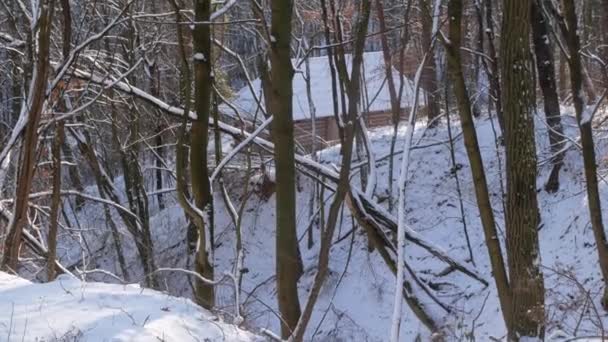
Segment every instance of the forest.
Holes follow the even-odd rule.
[[[608,0],[0,0],[0,340],[41,342],[126,341],[442,341],[608,341],[608,243],[604,210],[608,204]]]

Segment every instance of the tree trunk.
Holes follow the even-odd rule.
[[[358,19],[353,31],[354,42],[350,80],[347,74],[340,73],[340,80],[346,83],[348,102],[348,112],[344,120],[344,127],[340,127],[342,134],[341,144],[342,160],[336,192],[332,201],[320,243],[319,259],[313,285],[300,320],[294,332],[293,339],[297,342],[303,341],[306,328],[321,290],[329,271],[330,251],[341,208],[350,189],[350,175],[352,160],[353,144],[358,124],[358,118],[361,113],[361,75],[363,60],[364,45],[368,27],[371,8],[370,0],[363,0],[358,11]],[[343,51],[338,52],[340,60],[339,70],[343,72],[347,69]]]
[[[559,172],[563,164],[564,152],[560,152],[563,147],[563,132],[555,74],[554,60],[550,43],[548,27],[542,12],[542,5],[539,0],[534,0],[532,6],[531,18],[533,35],[534,51],[536,56],[536,63],[538,74],[538,81],[544,97],[544,103],[545,117],[549,132],[549,140],[551,148],[553,167],[548,180],[545,186],[546,191],[551,192],[556,192],[559,188]]]
[[[49,64],[49,56],[50,36],[54,7],[54,0],[45,0],[41,8],[40,18],[38,22],[38,36],[37,40],[38,50],[34,74],[31,82],[26,104],[23,110],[27,112],[28,119],[23,145],[23,151],[18,170],[13,217],[8,226],[2,265],[3,269],[17,271],[19,251],[23,229],[27,222],[28,199],[36,164],[36,148],[38,141],[38,126],[45,100],[45,94]]]
[[[533,107],[534,103],[533,66],[530,50],[530,3],[516,0],[504,0],[504,13],[501,40],[501,50],[502,62],[501,67],[503,103],[505,115],[506,169],[507,190],[506,213],[505,217],[511,300],[509,339],[517,341],[525,336],[543,339],[544,333],[544,291],[543,278],[540,268],[540,255],[538,237],[539,212],[536,191],[536,156]]]
[[[53,173],[53,177],[52,181],[53,187],[53,191],[51,199],[49,230],[47,240],[48,249],[47,258],[47,280],[50,281],[54,280],[56,275],[56,267],[55,263],[56,259],[56,252],[58,225],[59,218],[58,216],[61,204],[61,146],[64,141],[64,127],[63,122],[59,122],[55,131],[55,138],[52,147]]]
[[[163,142],[162,135],[163,125],[158,125],[157,127],[155,141],[155,147],[158,154],[158,158],[155,158],[156,162],[155,161],[156,168],[155,173],[156,189],[160,191],[163,189],[163,175],[162,177],[163,169],[162,171],[163,164],[161,159],[164,158],[165,153],[164,152]],[[158,201],[158,210],[161,211],[165,209],[165,204],[163,194],[159,193],[157,197]]]
[[[608,63],[608,0],[602,0],[601,5],[601,21],[602,25],[600,25],[600,30],[602,33],[601,39],[602,43],[602,47],[600,53],[601,58],[602,58],[604,63]],[[608,65],[604,69],[603,77],[604,87],[608,89]]]
[[[569,73],[568,62],[565,57],[563,52],[560,51],[559,64],[560,62],[559,69],[559,86],[560,98],[564,101],[567,99],[569,91],[568,92],[569,80],[568,82],[569,77]]]
[[[61,204],[61,149],[64,144],[65,136],[64,125],[63,121],[56,123],[55,137],[52,147],[53,177],[52,181],[53,187],[53,191],[51,199],[49,231],[47,239],[48,250],[47,257],[47,280],[50,281],[54,280],[56,275],[56,252],[59,212]],[[68,58],[70,49],[71,35],[71,17],[69,0],[61,0],[61,4],[63,17],[63,23],[62,49],[64,59]],[[58,99],[61,109],[65,110],[62,93]]]
[[[495,43],[494,24],[492,6],[493,0],[483,0],[485,3],[484,9],[485,9],[486,34],[488,39],[488,54],[491,59],[490,64],[490,73],[489,77],[490,87],[490,94],[493,98],[495,104],[495,108],[500,128],[501,133],[504,132],[504,118],[501,97],[501,92],[499,76],[499,58],[496,52]]]
[[[198,227],[198,241],[196,254],[195,271],[211,281],[214,277],[213,262],[213,202],[207,166],[208,127],[211,107],[211,100],[212,80],[210,59],[211,55],[211,38],[210,25],[196,25],[193,32],[194,64],[195,110],[198,118],[192,122],[190,141],[190,163],[192,190],[195,206],[205,214],[203,225]],[[215,303],[214,288],[197,278],[195,289],[197,302],[205,308],[212,308]],[[211,10],[211,0],[195,0],[195,21],[200,22],[209,21]]]
[[[159,285],[155,272],[154,251],[150,227],[149,203],[142,171],[139,162],[140,150],[139,143],[141,116],[137,107],[118,108],[125,114],[125,124],[121,126],[118,115],[117,104],[110,100],[111,122],[112,137],[122,166],[124,185],[124,190],[131,212],[135,213],[139,221],[134,224],[138,228],[133,230],[134,237],[139,242],[136,246],[142,260],[146,286],[158,289]],[[134,52],[136,48],[136,29],[133,24],[128,26],[126,37],[128,48],[124,53],[124,59],[132,66],[135,62]],[[137,80],[134,74],[127,76],[131,85],[137,85]],[[107,95],[113,100],[114,94]],[[106,40],[107,49],[110,50],[109,44]],[[121,131],[122,126],[125,126],[125,131]],[[123,134],[125,139],[121,141]]]
[[[78,167],[75,165],[70,165],[67,169],[71,187],[80,192],[84,192],[84,186],[83,186]],[[73,164],[77,164],[72,147],[65,141],[62,147],[62,151],[65,159]],[[84,199],[77,196],[74,200],[76,205],[76,210],[80,210],[84,205]]]
[[[579,52],[581,47],[577,29],[578,24],[575,5],[572,0],[563,0],[563,10],[568,27],[567,36],[567,41],[570,57],[569,61],[570,77],[570,81],[576,116],[579,125],[583,156],[587,195],[592,228],[597,247],[600,267],[604,281],[604,294],[602,300],[602,305],[608,310],[608,245],[604,228],[601,209],[600,196],[598,188],[597,169],[591,118],[586,118],[583,114],[585,110],[585,102],[582,96],[583,80],[581,61]]]
[[[306,82],[306,95],[308,103],[311,120],[310,119],[311,129],[311,145],[310,150],[311,158],[315,161],[317,161],[317,147],[316,145],[318,138],[316,130],[317,127],[316,122],[316,110],[312,96],[311,81],[311,76],[309,59],[304,60],[305,70],[304,78]],[[319,185],[315,183],[313,186],[313,190],[311,190],[309,202],[309,216],[312,220],[315,214],[316,204],[316,199],[318,195],[318,189]],[[315,225],[312,221],[307,230],[307,247],[310,251],[314,244],[313,228]],[[324,205],[321,200],[320,205]],[[306,40],[306,47],[308,44]]]
[[[158,117],[159,122],[156,126],[154,143],[157,156],[155,156],[155,177],[156,189],[159,190],[163,189],[163,161],[165,153],[163,143],[163,133],[165,126],[162,122],[162,117]],[[155,60],[150,67],[150,91],[153,96],[159,97],[160,93],[160,82],[161,72]],[[164,194],[160,193],[157,195],[158,205],[158,210],[161,211],[165,208]]]
[[[431,48],[432,36],[432,18],[428,7],[429,5],[426,0],[419,0],[419,4],[421,11],[422,32],[421,41],[423,54],[428,53],[425,66],[422,73],[422,87],[425,91],[427,115],[427,123],[429,127],[435,127],[438,123],[436,119],[440,113],[440,108],[439,103],[440,99],[437,82],[435,54]]]
[[[281,325],[281,334],[284,339],[290,336],[298,321],[301,313],[297,285],[300,275],[298,271],[299,261],[296,222],[295,172],[292,100],[293,93],[292,82],[294,72],[290,57],[291,28],[293,11],[293,0],[271,0],[271,7],[272,15],[270,32],[271,36],[271,46],[270,57],[272,69],[270,73],[271,87],[269,108],[274,117],[272,125],[272,136],[275,144],[276,190],[276,270],[278,305],[283,321]]]
[[[468,95],[463,74],[460,55],[462,8],[463,0],[450,0],[448,5],[449,31],[449,41],[446,45],[446,49],[449,73],[454,85],[454,91],[457,101],[463,134],[464,142],[471,169],[477,202],[484,231],[484,236],[490,259],[493,273],[503,314],[507,327],[511,326],[509,320],[511,301],[511,295],[503,257],[497,232],[482,159],[473,120],[470,101]]]

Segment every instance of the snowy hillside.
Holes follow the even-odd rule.
[[[411,243],[406,246],[407,261],[450,312],[433,303],[427,303],[437,321],[443,324],[449,340],[458,341],[473,337],[480,341],[505,338],[505,332],[480,223],[467,159],[457,121],[452,123],[458,174],[462,191],[466,224],[471,240],[474,264],[469,259],[451,162],[447,129],[445,120],[437,128],[427,131],[421,123],[416,131],[407,186],[407,221],[410,226],[428,240],[445,249],[449,255],[477,270],[491,285],[487,288],[467,276],[448,270],[445,264]],[[608,323],[599,303],[602,285],[584,194],[581,156],[576,148],[569,149],[562,172],[560,192],[549,194],[542,189],[551,168],[547,161],[548,141],[542,120],[537,120],[537,141],[540,164],[538,186],[542,223],[540,232],[543,270],[545,276],[548,336],[598,335],[602,325]],[[386,341],[388,334],[393,303],[394,277],[376,251],[369,254],[365,232],[356,226],[345,207],[331,255],[330,274],[315,309],[307,337],[316,341]],[[279,332],[274,275],[274,196],[266,200],[255,195],[248,198],[243,214],[244,262],[248,272],[244,274],[240,302],[246,326],[253,329],[267,328]],[[179,206],[173,206],[155,214],[152,221],[157,267],[188,267],[191,263],[185,252],[186,221]],[[483,117],[476,124],[499,230],[504,235],[504,215],[501,202],[500,170],[504,168],[504,159],[499,162],[491,121]],[[302,304],[306,299],[315,271],[319,242],[319,228],[315,227],[313,248],[307,249],[306,229],[310,221],[309,205],[311,184],[303,175],[298,184],[298,222],[301,248],[305,265],[305,275],[300,281],[300,297]],[[235,232],[220,195],[216,194],[216,218],[216,276],[233,269],[235,256],[234,246]],[[400,155],[395,156],[395,172],[391,186],[387,184],[388,158],[391,130],[385,129],[370,133],[378,163],[378,200],[384,206],[388,186],[396,187]],[[120,275],[114,250],[105,229],[92,229],[87,234],[91,250],[99,250],[86,266],[90,269],[102,268]],[[234,316],[234,287],[229,279],[218,285],[218,311],[229,320]],[[407,307],[401,334],[404,341],[413,341],[417,335],[428,341],[428,331],[416,319]],[[164,274],[164,286],[171,294],[191,296],[191,286],[182,273]],[[104,217],[99,205],[89,205],[80,215],[87,228],[102,227]],[[125,248],[129,262],[130,281],[140,281],[142,274],[133,247],[127,239]],[[244,181],[235,177],[228,183],[234,201],[239,207]],[[339,146],[319,153],[321,161],[328,165],[339,163]],[[82,243],[64,239],[64,250],[71,250],[63,256],[75,262]],[[572,117],[564,116],[567,134],[576,139],[577,131]],[[114,278],[92,273],[89,278],[113,282]],[[598,140],[599,156],[605,155],[605,145]],[[80,284],[67,283],[77,288],[72,293],[80,293]],[[605,183],[601,183],[602,195],[608,195]],[[139,325],[150,312],[136,318]],[[206,323],[196,327],[205,331]],[[127,317],[123,324],[133,325]],[[505,151],[498,145],[500,156]],[[62,287],[57,282],[49,286]]]
[[[0,341],[65,341],[92,342],[111,341],[115,342],[126,341],[140,342],[159,341],[254,341],[262,339],[223,322],[211,313],[202,309],[187,299],[174,297],[134,285],[118,285],[82,282],[68,276],[62,276],[52,283],[36,284],[0,271]]]
[[[219,0],[173,1],[0,0],[0,327],[0,342],[195,341],[362,342],[543,342],[608,341],[608,0],[519,1],[379,0]]]

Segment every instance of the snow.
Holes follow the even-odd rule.
[[[588,123],[591,122],[593,115],[593,108],[589,106],[586,106],[582,112],[580,124],[583,125]]]
[[[0,271],[0,340],[8,342],[13,341],[111,341],[116,342],[127,341],[138,342],[161,341],[260,341],[263,340],[234,326],[223,322],[208,311],[202,309],[187,299],[174,297],[159,292],[141,288],[137,285],[120,285],[82,282],[70,276],[60,276],[53,283],[37,284]]]
[[[202,62],[206,61],[205,55],[202,53],[198,52],[193,55],[193,59],[196,61],[198,61]]]
[[[382,51],[364,53],[363,71],[364,83],[363,91],[367,94],[363,98],[368,98],[371,103],[368,110],[364,100],[363,112],[386,111],[391,109],[390,96],[386,79],[385,66]],[[311,80],[311,95],[317,118],[333,116],[333,104],[331,84],[331,76],[327,56],[309,57]],[[293,116],[294,120],[310,119],[310,111],[305,82],[303,73],[299,72],[294,75],[293,84]],[[256,99],[249,87],[245,86],[237,92],[232,104],[244,115],[253,118],[258,106]],[[404,86],[401,104],[402,108],[411,107],[414,98],[413,85],[411,80],[404,78]],[[259,78],[251,82],[256,96],[261,93],[261,82]],[[220,110],[229,115],[234,115],[227,105],[220,105]],[[393,68],[393,77],[398,86],[400,76],[398,71]],[[345,57],[347,61],[347,67],[351,69],[351,55],[347,54]],[[296,65],[301,61],[293,59],[292,64]],[[424,96],[420,96],[421,101]]]
[[[567,150],[560,178],[560,191],[551,195],[539,189],[538,196],[542,219],[540,232],[541,266],[545,277],[546,297],[547,337],[559,342],[574,336],[596,336],[600,334],[599,323],[608,324],[600,304],[603,285],[589,221],[581,154],[575,147]],[[321,293],[306,335],[307,340],[385,341],[389,338],[395,279],[377,252],[368,253],[366,236],[358,226],[353,227],[349,211],[345,209],[343,223],[337,227],[336,242],[332,247],[328,278]],[[467,157],[458,121],[452,113],[457,168],[475,262],[465,264],[491,284],[487,287],[458,271],[441,275],[447,264],[412,243],[405,251],[407,262],[440,299],[454,310],[447,315],[433,302],[426,303],[434,317],[445,329],[448,341],[466,340],[465,336],[472,334],[480,341],[504,338],[506,332],[492,278]],[[469,258],[463,230],[448,144],[445,121],[440,121],[438,128],[426,130],[423,126],[415,130],[407,177],[406,221],[409,234],[415,234],[441,247],[442,252],[461,262]],[[233,204],[241,212],[243,239],[243,267],[249,271],[243,274],[239,314],[235,312],[234,286],[230,280],[217,286],[217,302],[227,322],[241,315],[245,326],[277,333],[280,329],[277,313],[275,274],[275,218],[274,197],[242,196],[246,181],[236,176],[224,175]],[[77,266],[81,269],[104,269],[122,276],[99,203],[89,203],[78,215],[83,239],[76,228],[63,232],[58,250],[60,260],[67,266],[80,261],[83,252],[88,253],[81,241],[86,241],[93,254]],[[157,267],[191,268],[185,253],[186,222],[182,209],[167,196],[167,208],[159,212],[151,199],[151,224]],[[475,122],[499,232],[498,238],[504,243],[504,214],[501,204],[500,181],[504,179],[504,170],[500,169],[491,121],[482,117]],[[234,247],[235,231],[229,212],[218,190],[215,199],[215,254],[216,278],[235,267],[237,258]],[[386,156],[389,152],[392,128],[370,130],[370,140],[377,159],[378,210],[386,210],[387,200],[380,197],[389,186],[397,186],[396,176],[389,182]],[[299,287],[301,303],[307,298],[318,257],[319,228],[315,222],[313,226],[315,245],[308,250],[305,237],[300,245],[305,268]],[[304,237],[311,221],[308,205],[313,187],[308,179],[302,176],[298,178],[297,219],[299,237]],[[430,340],[429,332],[417,320],[408,306],[404,305],[400,337],[404,341],[412,341],[420,334],[423,341]],[[143,275],[135,249],[119,218],[112,209],[121,233],[125,234],[124,247],[131,281],[141,280]],[[191,296],[191,288],[184,274],[161,274],[163,289],[173,295]],[[340,146],[334,146],[318,153],[319,162],[325,166],[330,179],[336,175],[332,168],[340,163]],[[538,160],[546,160],[551,153],[545,124],[536,119]],[[571,108],[564,108],[562,120],[569,140],[575,141],[579,132]],[[608,153],[605,139],[597,139],[598,167],[601,176],[605,176],[608,163],[601,157]],[[540,164],[537,188],[542,189],[551,169],[551,164]],[[85,274],[89,280],[117,281],[102,274]],[[603,204],[608,194],[607,183],[600,181],[600,188]],[[404,146],[405,131],[399,130],[398,151]],[[114,184],[119,190],[123,188],[121,177],[117,177]],[[310,159],[297,156],[299,163],[313,163]],[[0,308],[12,308],[0,297]],[[394,156],[395,166],[401,162],[401,153]],[[352,182],[355,188],[361,185],[355,176]],[[330,191],[326,189],[324,201],[329,199]],[[594,313],[593,307],[599,308],[600,317]],[[179,108],[166,107],[178,114]],[[504,155],[503,147],[499,146],[499,154]],[[24,331],[22,326],[12,331]]]

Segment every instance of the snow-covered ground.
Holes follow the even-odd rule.
[[[86,282],[82,282],[70,276],[63,275],[53,282],[41,284],[34,283],[0,271],[0,341],[13,341],[62,342],[75,341],[100,342],[104,341],[113,342],[129,341],[138,342],[165,341],[257,341],[261,339],[234,326],[223,322],[211,313],[202,309],[187,299],[170,296],[159,292],[141,288],[137,285],[122,285]]]
[[[504,339],[505,331],[491,273],[474,194],[472,181],[458,121],[453,119],[457,166],[465,212],[465,219],[471,240],[474,263],[469,259],[450,156],[446,123],[444,119],[436,129],[426,130],[420,123],[415,133],[407,186],[406,212],[408,225],[428,240],[440,246],[455,259],[467,263],[491,284],[487,288],[466,276],[453,271],[443,275],[446,265],[411,243],[406,244],[407,261],[442,302],[452,308],[449,314],[433,303],[428,303],[436,320],[444,326],[448,341]],[[540,232],[542,260],[546,291],[547,336],[553,341],[562,341],[571,336],[597,336],[608,322],[599,302],[602,286],[593,236],[589,223],[581,154],[575,146],[568,151],[560,176],[560,190],[553,195],[542,190],[552,166],[546,161],[549,151],[545,125],[540,117],[536,124],[539,161],[538,194],[542,220]],[[376,251],[369,253],[365,233],[354,224],[346,207],[336,232],[336,242],[331,250],[330,273],[314,312],[306,338],[316,341],[385,341],[389,337],[395,279]],[[274,275],[274,195],[267,200],[251,195],[244,206],[242,227],[246,269],[240,301],[245,327],[252,329],[266,328],[279,332]],[[72,231],[63,233],[60,251],[64,264],[71,265],[81,259],[81,249],[93,251],[94,258],[83,257],[78,269],[101,268],[122,276],[100,204],[89,204],[78,215],[84,239]],[[186,220],[178,205],[171,205],[151,218],[157,267],[191,267],[185,252]],[[496,145],[491,122],[487,117],[475,121],[499,230],[504,243],[504,214],[501,199],[501,172],[504,168],[503,147]],[[302,175],[298,182],[298,223],[305,274],[300,282],[300,301],[304,304],[315,272],[319,242],[319,228],[314,226],[314,247],[307,249],[306,228],[310,220],[309,206],[311,182]],[[235,231],[221,198],[217,193],[215,204],[215,253],[216,275],[233,270]],[[386,193],[389,186],[397,193],[397,179],[399,175],[400,155],[394,156],[395,170],[392,181],[388,181],[388,158],[391,129],[381,129],[371,133],[373,148],[378,164],[378,186],[376,190],[381,205],[387,207]],[[234,289],[230,281],[225,281],[217,289],[217,313],[229,322],[234,312]],[[148,315],[162,314],[161,304],[149,313],[141,313],[135,304],[135,322],[119,309],[109,309],[104,322],[115,320],[134,329],[142,325]],[[401,335],[403,341],[413,341],[419,334],[424,342],[429,339],[428,333],[405,305]],[[163,274],[163,288],[171,294],[190,296],[191,286],[182,273]],[[90,286],[64,279],[38,288],[56,287],[62,298],[81,298],[81,288],[85,288],[85,300]],[[142,281],[142,271],[128,233],[123,230],[130,282]],[[227,181],[233,201],[240,207],[245,180],[232,176]],[[339,147],[334,147],[319,153],[320,160],[327,165],[339,164]],[[600,175],[605,176],[607,147],[601,136],[597,141]],[[570,112],[565,108],[563,118],[567,135],[576,140],[578,132]],[[604,208],[608,205],[608,188],[601,178],[600,187]],[[91,280],[116,281],[98,272],[87,275]],[[0,305],[8,306],[0,318],[6,323],[12,306],[2,298]],[[142,290],[120,286],[116,289],[129,289],[129,300],[136,300],[134,295]],[[144,290],[142,294],[165,300],[170,297]],[[193,329],[207,330],[209,322],[203,319]],[[31,317],[27,325],[47,326],[46,320],[33,322]],[[62,288],[66,282],[72,286],[69,295]],[[397,144],[398,152],[403,144],[403,130]],[[12,329],[17,337],[23,329],[23,325]],[[39,315],[36,305],[29,313]],[[165,341],[183,341],[166,337]],[[69,327],[67,320],[62,320],[63,325]],[[352,184],[359,184],[356,176]],[[331,198],[326,190],[325,199]],[[155,321],[150,318],[146,326]]]

